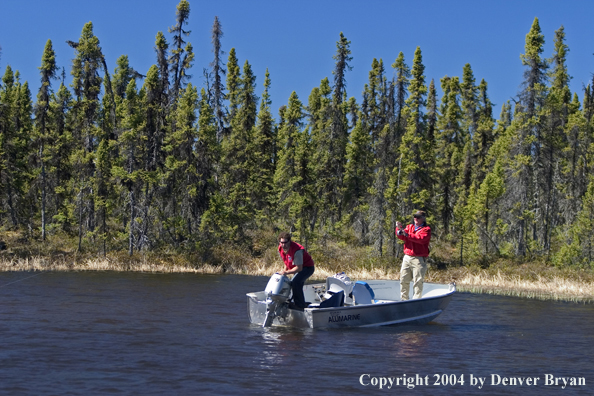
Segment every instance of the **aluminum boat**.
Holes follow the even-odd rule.
[[[311,302],[309,306],[303,310],[291,308],[288,302],[290,295],[290,282],[286,276],[276,274],[270,279],[265,291],[247,293],[247,304],[249,319],[251,323],[263,326],[283,326],[308,328],[368,327],[401,324],[422,324],[430,322],[442,313],[449,303],[456,290],[455,283],[445,284],[425,283],[421,299],[400,300],[400,280],[369,280],[352,282],[334,277],[328,277],[325,283],[304,285],[305,300]]]

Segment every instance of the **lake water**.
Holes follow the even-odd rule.
[[[462,395],[535,394],[594,394],[594,305],[552,302],[464,293],[457,293],[446,311],[432,323],[426,325],[334,330],[263,329],[248,322],[245,293],[265,289],[266,277],[144,274],[99,272],[93,273],[0,273],[0,395],[95,395],[118,394],[161,395],[265,395],[406,394],[413,395],[458,394]]]

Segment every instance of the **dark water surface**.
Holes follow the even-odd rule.
[[[143,274],[99,272],[91,273],[0,273],[0,395],[101,395],[108,394],[187,395],[209,394],[224,395],[266,395],[407,394],[412,395],[461,394],[575,394],[594,395],[594,305],[537,301],[525,299],[457,293],[445,313],[428,325],[336,330],[263,329],[248,323],[245,292],[264,290],[266,277]],[[546,375],[584,379],[586,385],[563,387],[562,379],[555,385],[546,384]],[[471,383],[471,377],[486,379],[483,387]],[[535,385],[526,385],[524,377],[539,377]],[[415,377],[415,387],[402,385],[411,377]]]

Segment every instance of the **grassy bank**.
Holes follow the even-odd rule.
[[[106,257],[88,253],[84,255],[55,244],[51,247],[32,243],[13,243],[0,253],[0,271],[126,271],[162,273],[238,274],[258,276],[269,276],[282,267],[273,240],[267,248],[263,248],[257,257],[251,257],[242,249],[223,246],[214,249],[206,261],[203,255],[171,252],[136,254],[130,257],[124,252],[109,253]],[[537,262],[531,262],[519,264],[501,259],[494,261],[487,266],[470,263],[464,267],[449,262],[433,252],[426,278],[426,282],[447,283],[455,281],[459,291],[515,296],[538,299],[583,302],[594,302],[594,273],[593,269],[559,268]],[[374,257],[369,248],[348,248],[338,243],[331,243],[322,248],[311,248],[310,252],[316,261],[315,280],[321,280],[343,270],[352,279],[399,279],[400,259]]]

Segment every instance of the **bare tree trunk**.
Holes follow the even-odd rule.
[[[10,181],[7,183],[8,195],[8,202],[11,216],[11,220],[13,224],[14,227],[16,227],[18,223],[18,222],[14,205],[12,197],[12,189]]]
[[[41,183],[42,193],[41,211],[42,235],[42,240],[45,241],[46,239],[46,180],[45,165],[42,159],[41,175],[42,179]],[[43,152],[43,145],[40,151],[40,159]]]
[[[78,251],[80,252],[82,249],[82,243],[83,223],[83,190],[81,186],[81,189],[79,193],[79,230]]]

